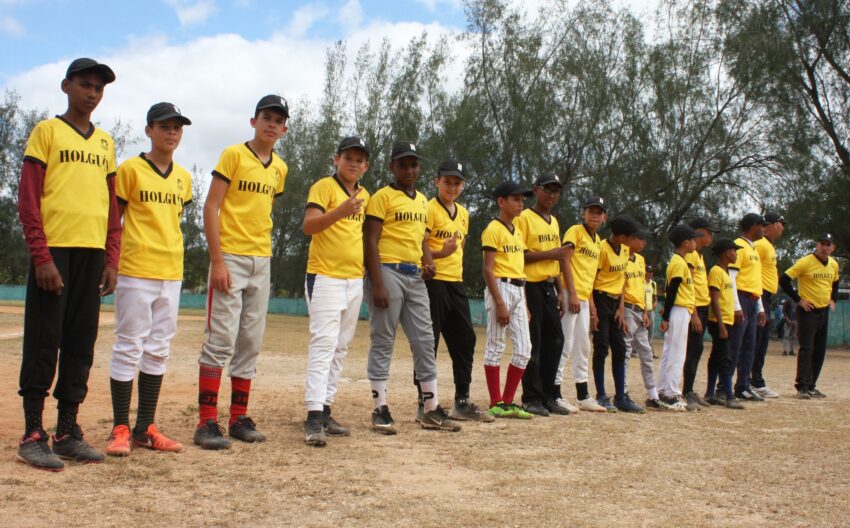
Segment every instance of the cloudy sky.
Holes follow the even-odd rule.
[[[47,110],[51,115],[64,112],[67,101],[58,86],[70,61],[83,55],[111,65],[118,79],[109,87],[94,117],[104,129],[112,126],[116,118],[132,125],[135,136],[143,135],[145,113],[151,104],[162,100],[175,103],[194,122],[186,131],[175,159],[188,167],[196,163],[207,171],[214,166],[221,148],[252,137],[248,121],[260,96],[277,92],[292,102],[321,92],[325,50],[337,40],[346,40],[350,54],[367,40],[376,45],[386,36],[397,48],[426,29],[431,39],[450,38],[464,30],[466,23],[461,0],[334,0],[269,2],[258,0],[151,0],[143,2],[109,2],[90,0],[0,0],[0,90],[16,90],[24,108]],[[642,17],[651,17],[655,0],[615,0]],[[518,4],[534,10],[546,0],[517,0]],[[146,141],[131,146],[125,157],[147,148]],[[456,47],[454,67],[460,67],[465,51]]]

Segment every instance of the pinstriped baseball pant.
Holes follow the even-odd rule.
[[[505,338],[506,330],[510,331],[513,348],[511,364],[521,369],[525,368],[531,356],[531,344],[525,294],[524,288],[497,279],[497,285],[501,296],[507,306],[510,316],[508,326],[503,326],[498,322],[496,308],[489,290],[485,290],[485,306],[488,316],[488,320],[484,359],[484,366],[496,366],[500,364],[501,357],[505,348]]]

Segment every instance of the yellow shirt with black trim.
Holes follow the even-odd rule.
[[[736,290],[747,292],[759,298],[762,294],[762,274],[760,258],[758,253],[755,249],[752,242],[742,237],[735,239],[735,244],[741,247],[737,252],[737,259],[735,263],[729,265],[729,269],[737,269],[736,286]]]
[[[107,179],[116,174],[113,139],[104,131],[92,125],[86,133],[82,133],[60,116],[40,122],[35,126],[28,139],[24,157],[41,165],[46,170],[40,207],[42,221],[48,247],[60,247],[105,248],[110,200]]]
[[[651,280],[652,281],[644,281],[645,301],[645,309],[649,310],[653,310],[653,302],[657,293],[657,287],[655,281]]]
[[[401,263],[421,264],[422,254],[422,243],[426,234],[428,205],[425,196],[417,191],[410,195],[391,184],[378,190],[372,197],[366,209],[366,218],[382,222],[382,230],[378,245],[380,262],[392,264]]]
[[[600,243],[600,254],[596,276],[593,287],[594,290],[598,290],[612,295],[619,296],[623,291],[626,267],[629,260],[629,247],[621,244],[617,252],[607,238]]]
[[[647,310],[647,301],[645,275],[645,261],[643,256],[637,253],[633,253],[627,262],[625,274],[625,285],[624,302],[636,305],[643,310]]]
[[[695,306],[694,293],[694,286],[690,267],[683,257],[676,253],[674,253],[669,262],[666,271],[666,280],[668,285],[674,278],[680,278],[682,279],[677,291],[675,302],[675,306],[680,306],[685,308],[692,314]]]
[[[467,210],[456,202],[454,203],[455,211],[453,216],[443,204],[437,196],[428,201],[427,221],[426,226],[428,247],[433,252],[442,250],[444,244],[447,239],[454,237],[457,242],[457,249],[449,256],[433,260],[437,271],[433,279],[451,282],[463,282],[463,243],[468,236],[469,224],[469,215]]]
[[[576,224],[569,228],[564,235],[562,245],[569,245],[574,248],[570,263],[576,294],[580,300],[587,301],[594,286],[600,255],[600,237],[595,232],[592,236],[584,224]]]
[[[548,220],[539,213],[533,209],[524,209],[514,223],[523,233],[525,246],[529,252],[544,252],[560,247],[560,230],[558,222],[554,216],[550,215]],[[558,277],[561,272],[559,260],[547,259],[529,263],[525,262],[524,272],[529,282],[539,282]]]
[[[770,240],[764,237],[754,242],[754,247],[759,256],[761,267],[762,284],[763,290],[775,295],[779,289],[778,276],[778,265],[776,249]]]
[[[731,278],[726,270],[716,265],[711,268],[708,277],[708,284],[710,289],[718,290],[719,294],[718,303],[720,307],[722,320],[723,324],[730,325],[734,325],[734,305],[733,292]],[[708,321],[717,322],[714,311],[710,309],[709,312]]]
[[[370,194],[358,184],[356,188],[356,196],[364,202],[360,212],[339,219],[321,232],[312,235],[308,252],[307,273],[342,279],[362,278],[364,275],[363,226],[365,218],[365,210],[369,202]],[[309,188],[306,208],[317,208],[324,213],[335,209],[350,198],[350,194],[338,176],[328,176],[319,180]]]
[[[219,212],[221,250],[225,253],[237,255],[266,257],[272,254],[271,236],[272,224],[272,208],[274,199],[283,193],[285,180],[288,172],[287,164],[273,152],[267,163],[263,163],[246,142],[228,147],[222,153],[218,163],[212,174],[229,184]]]
[[[183,208],[193,200],[191,174],[173,161],[163,174],[143,153],[122,163],[117,170],[116,189],[117,200],[124,205],[123,228],[121,238],[121,252],[118,270],[120,274],[132,277],[161,280],[182,280],[184,248],[180,224]]]
[[[524,241],[524,233],[514,224],[507,226],[499,218],[491,220],[481,235],[482,250],[495,252],[494,273],[496,278],[523,279],[527,278],[524,272],[524,253],[526,249]]]
[[[800,297],[812,303],[815,308],[823,308],[829,305],[831,298],[833,284],[839,280],[839,267],[837,261],[829,256],[826,262],[821,261],[812,253],[799,259],[784,273],[791,278],[798,280],[798,290]]]
[[[690,265],[691,269],[694,286],[695,306],[702,307],[710,305],[709,287],[707,274],[707,270],[703,255],[697,250],[687,254],[685,258],[686,262]]]

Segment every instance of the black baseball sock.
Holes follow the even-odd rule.
[[[580,401],[585,399],[589,396],[588,391],[588,386],[586,381],[582,383],[575,383],[576,387],[578,399]]]
[[[43,429],[42,421],[44,402],[44,398],[24,398],[23,402],[25,422],[25,427],[24,436],[27,436],[34,431]]]
[[[160,392],[163,376],[161,375],[151,375],[143,372],[139,372],[138,381],[138,390],[139,398],[136,423],[134,430],[137,433],[144,433],[147,429],[149,425],[153,423]]]
[[[133,384],[132,380],[128,381],[120,381],[110,378],[110,387],[112,399],[113,415],[113,426],[124,425],[129,427],[129,414]]]
[[[58,404],[58,417],[56,431],[56,436],[60,437],[69,434],[73,432],[77,422],[77,416],[79,405],[78,403],[65,402],[61,401]]]
[[[455,401],[465,400],[469,398],[469,384],[465,384],[455,383]]]
[[[555,400],[562,399],[561,389],[561,385],[553,385],[552,395],[552,399]]]

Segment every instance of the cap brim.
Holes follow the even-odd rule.
[[[607,207],[603,205],[596,203],[588,203],[584,204],[583,209],[586,209],[592,207],[598,207],[603,210],[603,212],[607,213]]]
[[[406,157],[414,157],[418,159],[423,159],[423,157],[418,153],[414,151],[404,151],[406,152],[399,153],[393,156],[392,159],[393,161]]]
[[[544,187],[551,184],[555,184],[562,188],[563,188],[563,184],[559,181],[555,180],[547,180],[549,181],[539,182],[535,182],[535,186]]]
[[[339,147],[338,146],[337,153],[338,154],[344,151],[353,149],[357,149],[361,150],[366,153],[367,156],[370,156],[370,152],[369,149],[364,146],[360,145],[349,145],[345,146]]]
[[[155,119],[152,120],[152,122],[158,122],[165,121],[171,119],[176,119],[181,122],[182,125],[191,125],[192,123],[190,119],[182,115],[178,114],[170,114],[163,116],[159,116]]]
[[[279,104],[268,104],[270,105],[258,106],[256,109],[257,113],[262,110],[273,109],[278,111],[288,118],[289,116],[289,112],[287,108]]]
[[[445,171],[439,171],[437,175],[438,177],[447,176],[454,176],[460,178],[461,180],[465,180],[465,178],[463,174],[459,171],[455,170],[447,170]]]
[[[68,77],[85,72],[94,72],[98,73],[106,84],[113,83],[116,79],[116,75],[110,67],[104,64],[98,64],[73,70],[67,74]]]

